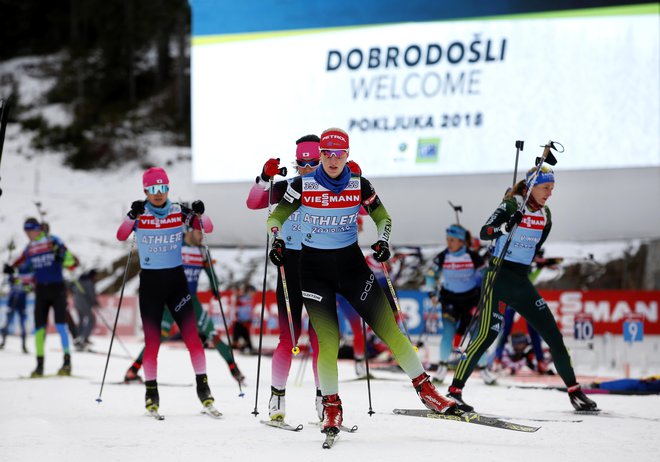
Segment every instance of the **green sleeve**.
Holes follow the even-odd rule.
[[[289,216],[299,208],[300,204],[300,199],[297,199],[292,202],[290,202],[283,200],[278,204],[270,215],[267,220],[267,231],[272,239],[274,232],[278,235],[281,231],[283,224]]]
[[[269,216],[267,220],[267,231],[270,237],[273,238],[281,232],[283,224],[289,216],[299,208],[301,204],[302,192],[302,180],[300,176],[292,180],[289,184],[281,200]]]
[[[498,238],[503,235],[500,229],[501,225],[507,222],[517,208],[517,203],[515,199],[507,199],[500,204],[480,230],[480,239],[485,240],[493,240]]]
[[[76,266],[77,265],[77,261],[76,259],[68,249],[65,252],[64,257],[63,264],[62,262],[63,267],[67,268],[71,268]]]
[[[204,268],[204,269],[211,284],[212,291],[214,292],[214,295],[218,296],[216,292],[216,284],[218,284],[218,278],[216,273],[215,272],[212,262],[209,262],[205,257]]]
[[[368,210],[370,216],[375,223],[377,228],[378,236],[378,240],[382,240],[389,243],[391,232],[392,222],[389,214],[382,203],[379,206],[372,210]]]

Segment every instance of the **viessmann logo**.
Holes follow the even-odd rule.
[[[545,225],[545,217],[540,217],[525,215],[522,220],[520,226],[525,228],[532,229],[538,229],[542,230]]]
[[[168,216],[162,219],[156,219],[155,217],[147,216],[140,216],[140,222],[139,227],[142,228],[152,229],[161,228],[171,228],[179,226],[182,224],[182,217],[181,213],[177,213]]]
[[[361,195],[358,193],[346,193],[338,195],[332,194],[325,192],[308,192],[303,197],[303,204],[311,206],[319,206],[326,208],[342,208],[355,206],[360,204]]]

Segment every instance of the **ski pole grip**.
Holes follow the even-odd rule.
[[[282,176],[286,176],[287,174],[287,168],[285,167],[281,167],[278,172],[278,174]]]

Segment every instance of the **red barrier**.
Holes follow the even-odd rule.
[[[593,317],[595,335],[601,335],[608,332],[617,335],[621,335],[623,331],[623,322],[629,314],[638,314],[644,318],[644,329],[645,335],[660,335],[659,313],[660,299],[660,291],[647,291],[599,290],[583,291],[541,290],[541,294],[547,302],[555,317],[563,334],[572,336],[575,317],[580,314],[587,314]],[[524,322],[519,318],[514,325],[514,330],[525,330]]]

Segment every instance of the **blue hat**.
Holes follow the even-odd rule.
[[[24,223],[23,229],[26,231],[38,230],[42,230],[40,223],[34,218],[28,218]]]
[[[551,168],[544,165],[541,167],[534,183],[534,185],[539,185],[545,183],[555,182],[554,172]],[[527,174],[526,179],[526,183],[529,188],[529,186],[536,170],[535,169],[528,173]]]
[[[462,226],[458,225],[452,225],[446,229],[447,237],[452,237],[465,241],[467,232]]]

